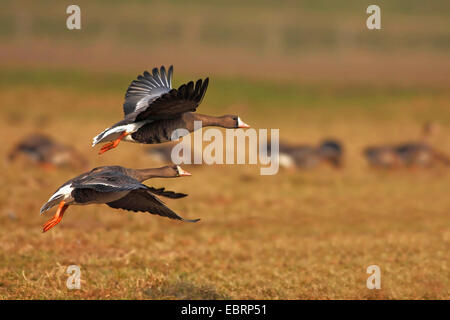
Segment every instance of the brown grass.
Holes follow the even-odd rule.
[[[346,166],[341,172],[326,167],[306,172],[281,172],[275,176],[260,176],[257,166],[219,166],[189,169],[194,175],[188,178],[151,181],[147,184],[189,193],[189,198],[168,202],[173,209],[188,218],[202,218],[198,224],[181,223],[147,214],[116,211],[106,206],[70,207],[61,224],[43,235],[40,227],[49,218],[37,215],[40,207],[58,186],[79,172],[68,169],[47,172],[19,162],[14,164],[1,163],[2,183],[0,194],[0,299],[7,299],[260,299],[449,299],[450,295],[448,256],[450,236],[450,175],[449,170],[441,167],[419,171],[378,172],[368,169],[361,155],[362,147],[370,143],[399,141],[419,136],[421,114],[435,113],[437,119],[444,119],[442,130],[433,142],[444,151],[450,150],[448,119],[448,96],[424,95],[392,105],[385,101],[380,107],[393,113],[377,115],[361,108],[345,112],[308,109],[291,109],[285,114],[271,110],[260,113],[252,102],[237,103],[245,121],[257,127],[281,128],[281,136],[293,141],[315,143],[324,136],[338,136],[346,145]],[[119,148],[100,157],[90,147],[90,139],[120,116],[121,93],[82,93],[69,89],[37,88],[30,86],[3,89],[0,96],[2,107],[0,133],[2,137],[1,159],[20,137],[37,129],[52,134],[61,141],[71,143],[89,158],[91,165],[116,164],[137,168],[157,166],[144,153],[145,146],[122,143]],[[66,267],[72,264],[80,265],[82,274],[81,290],[66,290]],[[381,290],[367,290],[365,269],[372,264],[380,265],[382,275]],[[202,112],[208,112],[208,100],[202,107]],[[225,104],[222,109],[234,109]]]

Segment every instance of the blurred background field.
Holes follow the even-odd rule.
[[[180,1],[158,2],[136,1],[78,1],[82,11],[82,30],[66,30],[66,2],[4,1],[0,5],[0,132],[2,139],[0,168],[3,184],[0,193],[0,298],[5,299],[80,299],[181,299],[448,299],[450,295],[448,256],[450,237],[450,173],[447,166],[420,170],[377,171],[369,168],[361,154],[365,145],[419,140],[423,123],[431,121],[440,125],[440,130],[429,142],[439,150],[450,155],[450,26],[448,1],[377,1],[382,11],[382,31],[368,31],[365,26],[367,2],[346,0],[345,4],[329,1]],[[70,207],[60,225],[43,235],[40,227],[49,217],[38,216],[39,208],[59,185],[80,172],[73,169],[44,170],[22,162],[7,163],[6,154],[23,135],[41,131],[73,146],[87,157],[91,166],[117,164],[134,168],[161,166],[146,155],[146,146],[124,143],[117,149],[100,156],[90,146],[91,138],[122,116],[121,104],[127,86],[140,72],[163,64],[175,66],[174,86],[198,77],[210,76],[210,86],[199,112],[216,115],[235,113],[255,128],[279,128],[281,139],[294,143],[316,144],[325,137],[335,137],[345,145],[344,167],[339,171],[325,166],[308,171],[281,171],[275,176],[260,176],[258,166],[223,166],[188,167],[193,177],[150,181],[146,183],[190,194],[187,198],[168,202],[171,208],[188,218],[202,218],[198,224],[183,224],[147,214],[115,211],[106,206]],[[65,269],[72,264],[81,266],[82,290],[67,291]],[[381,266],[382,290],[366,289],[366,267],[373,264]]]

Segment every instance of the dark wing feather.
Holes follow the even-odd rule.
[[[152,187],[148,187],[148,191],[156,195],[163,196],[169,198],[175,199],[182,198],[187,196],[187,194],[181,193],[177,193],[172,191],[168,191],[164,189],[166,188],[159,188],[157,189]]]
[[[144,108],[140,108],[131,114],[127,115],[127,118],[131,118],[135,121],[171,119],[185,112],[194,112],[202,100],[208,87],[209,80],[207,77],[204,81],[200,79],[194,84],[192,81],[186,84],[181,85],[178,89],[173,89],[166,93],[149,102],[148,107]]]
[[[157,67],[153,69],[151,74],[146,70],[143,75],[139,75],[136,80],[132,81],[127,90],[123,106],[125,117],[137,111],[142,108],[147,108],[149,103],[172,89],[172,84],[171,82],[173,70],[173,66],[170,66],[167,75],[164,65],[158,71]]]
[[[170,209],[159,199],[148,190],[135,190],[130,192],[127,196],[115,201],[107,203],[107,205],[113,208],[121,209],[138,212],[140,211],[167,217],[171,219],[179,220],[189,222],[196,222],[200,220],[198,219],[190,220],[182,218]]]

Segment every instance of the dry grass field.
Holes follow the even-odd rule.
[[[448,90],[428,88],[313,85],[247,80],[211,75],[210,88],[199,111],[216,115],[235,112],[255,128],[279,128],[281,138],[293,142],[316,143],[325,137],[336,137],[345,144],[345,165],[342,171],[324,167],[309,171],[280,171],[276,176],[259,176],[259,166],[228,165],[185,168],[194,174],[190,178],[149,180],[146,184],[190,194],[187,198],[166,201],[175,211],[188,218],[202,218],[197,224],[182,223],[148,214],[114,210],[104,205],[71,206],[60,224],[43,235],[40,228],[53,212],[39,217],[39,208],[60,184],[80,172],[68,168],[49,171],[21,162],[9,164],[4,160],[9,149],[25,134],[40,131],[71,144],[88,157],[91,166],[115,164],[136,168],[159,166],[146,155],[145,146],[123,143],[117,149],[100,156],[90,146],[91,138],[120,117],[123,93],[134,73],[92,73],[13,69],[3,69],[0,86],[1,186],[0,193],[0,299],[450,299],[449,245],[450,241],[450,169],[443,167],[421,170],[377,171],[368,168],[361,154],[365,145],[418,139],[423,121],[437,121],[442,129],[432,140],[432,144],[448,154],[450,149],[450,94]],[[73,264],[81,266],[81,290],[66,289],[66,267]],[[368,290],[366,268],[373,263],[381,267],[381,290]],[[188,78],[176,74],[175,85]]]
[[[66,30],[66,2],[22,0],[2,0],[0,4],[0,233],[0,299],[450,299],[450,167],[438,166],[429,169],[384,171],[369,169],[361,153],[366,145],[419,140],[424,122],[436,122],[441,129],[428,142],[450,157],[450,41],[449,0],[415,0],[377,1],[382,11],[382,30],[369,31],[365,26],[367,4],[361,1],[261,0],[126,1],[78,0],[82,13],[82,30]],[[344,144],[344,167],[339,171],[326,166],[307,171],[282,171],[273,176],[259,176],[259,165],[184,166],[193,177],[149,180],[146,184],[190,194],[187,198],[165,201],[185,218],[202,218],[197,224],[183,223],[148,214],[114,210],[104,205],[70,206],[61,223],[45,234],[40,231],[55,209],[40,217],[39,208],[63,182],[79,174],[79,170],[64,168],[49,171],[22,161],[8,163],[5,158],[13,145],[26,135],[39,131],[71,145],[88,158],[90,167],[116,164],[133,168],[162,166],[147,155],[147,146],[125,143],[101,156],[90,146],[92,137],[122,117],[122,98],[131,80],[145,69],[174,64],[174,86],[196,77],[210,77],[210,85],[199,112],[215,115],[237,114],[254,128],[279,128],[281,139],[295,143],[315,144],[327,137],[337,138]],[[372,264],[381,267],[381,290],[366,289],[366,268]],[[66,289],[67,266],[78,265],[81,269],[81,290]]]

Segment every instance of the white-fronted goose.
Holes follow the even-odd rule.
[[[379,168],[393,168],[401,166],[401,159],[395,149],[395,147],[391,146],[383,145],[385,146],[372,146],[365,148],[363,152],[369,164],[374,167]]]
[[[318,151],[321,157],[322,161],[324,161],[328,163],[337,168],[342,166],[343,158],[343,149],[342,145],[339,141],[335,140],[323,140],[318,148]]]
[[[436,164],[441,163],[445,165],[450,165],[450,158],[441,152],[432,147],[429,143],[430,138],[439,131],[439,125],[432,122],[424,124],[422,131],[422,135],[418,140],[420,141],[413,141],[397,144],[390,145],[372,146],[365,149],[364,152],[367,160],[371,166],[381,168],[418,167],[430,167]]]
[[[8,157],[10,161],[14,161],[21,155],[45,168],[50,168],[68,166],[76,168],[86,168],[87,164],[87,160],[78,153],[73,147],[57,142],[48,136],[37,133],[25,137],[13,147]]]
[[[159,168],[145,169],[131,169],[118,166],[102,166],[82,174],[64,183],[50,198],[41,208],[40,213],[42,214],[54,206],[59,205],[57,211],[53,218],[46,222],[43,228],[44,233],[56,225],[60,222],[66,209],[71,205],[84,205],[96,203],[100,204],[104,203],[113,208],[122,209],[136,212],[140,211],[167,217],[173,219],[191,222],[196,222],[200,219],[190,220],[182,218],[166,206],[157,196],[162,196],[170,198],[180,198],[186,196],[186,194],[178,193],[167,191],[162,188],[158,189],[144,185],[142,182],[151,178],[167,178],[192,175],[177,166],[167,166]]]
[[[201,102],[208,87],[209,79],[193,81],[182,85],[177,89],[172,89],[173,66],[169,67],[168,73],[163,65],[159,70],[155,67],[151,74],[146,71],[130,84],[126,93],[123,108],[125,116],[123,120],[108,128],[94,138],[92,146],[102,142],[109,142],[100,149],[100,154],[116,147],[122,141],[149,144],[155,144],[170,141],[172,133],[177,129],[185,129],[189,132],[194,132],[194,121],[202,121],[202,126],[217,126],[227,128],[249,128],[237,115],[226,115],[218,117],[194,113]]]
[[[435,149],[426,143],[420,142],[411,142],[395,145],[389,145],[374,147],[367,147],[364,152],[367,160],[371,166],[379,168],[396,168],[405,167],[424,168],[433,166],[440,163],[446,165],[450,165],[450,158]]]
[[[417,142],[412,142],[410,143],[404,143],[393,147],[396,153],[401,161],[401,164],[407,167],[417,166],[418,167],[427,167],[432,165],[438,160],[435,156],[437,155],[431,146],[425,143]]]
[[[293,145],[282,142],[280,142],[279,149],[279,163],[281,167],[288,168],[297,168],[306,169],[316,167],[322,163],[328,163],[335,167],[340,167],[342,162],[342,157],[343,151],[342,146],[338,141],[332,140],[324,140],[319,146],[301,145]]]
[[[400,158],[403,165],[409,167],[430,167],[436,164],[441,163],[445,165],[450,165],[450,158],[430,145],[432,139],[440,130],[439,124],[432,122],[428,122],[423,125],[421,138],[417,141],[411,141],[394,146],[396,152]]]

